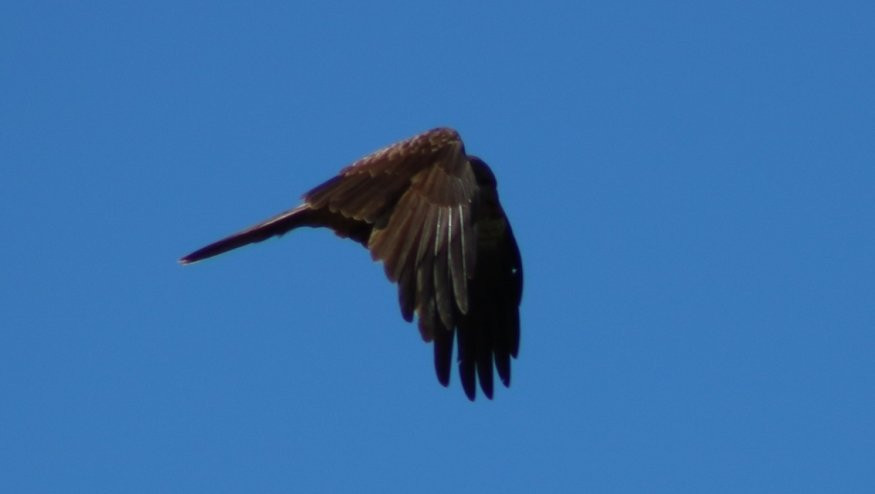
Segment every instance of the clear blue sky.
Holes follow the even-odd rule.
[[[875,492],[875,8],[873,2],[292,2],[216,4],[212,2],[5,2],[0,9],[0,161],[0,492],[56,492],[692,492]],[[498,388],[495,401],[465,399],[455,374],[448,390],[434,379],[430,348],[400,316],[394,290],[365,250],[326,231],[302,231],[194,266],[180,267],[175,260],[192,249],[298,203],[300,194],[367,152],[443,124],[459,129],[469,150],[492,164],[524,257],[523,338],[510,389]]]

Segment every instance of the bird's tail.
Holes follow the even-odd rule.
[[[251,243],[260,242],[274,236],[282,235],[295,228],[303,226],[311,226],[311,210],[307,204],[302,204],[294,209],[287,211],[232,235],[212,243],[185,256],[178,261],[182,264],[188,264],[212,257]]]

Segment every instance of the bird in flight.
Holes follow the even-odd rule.
[[[478,380],[484,396],[493,397],[493,366],[504,386],[510,386],[510,360],[518,355],[520,334],[519,311],[523,280],[521,258],[511,227],[498,199],[495,176],[483,160],[466,154],[460,135],[451,128],[436,128],[378,150],[341,170],[338,175],[305,193],[301,205],[190,253],[179,260],[183,264],[189,264],[302,227],[328,227],[340,237],[353,239],[369,250],[374,260],[382,261],[389,281],[397,283],[401,314],[410,323],[416,314],[422,339],[434,343],[434,363],[438,381],[446,387],[449,383],[454,340],[457,348],[458,371],[465,395],[473,402]]]

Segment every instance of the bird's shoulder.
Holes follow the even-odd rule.
[[[464,153],[464,145],[458,131],[448,127],[439,127],[421,133],[409,138],[389,145],[361,158],[340,171],[339,176],[348,176],[366,173],[373,176],[382,173],[409,173],[418,171],[428,166],[443,162],[439,158],[445,155],[458,155]]]

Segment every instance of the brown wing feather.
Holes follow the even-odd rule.
[[[316,187],[305,194],[305,202],[315,209],[326,207],[347,216],[374,224],[381,215],[389,210],[420,172],[433,166],[442,155],[454,151],[463,153],[462,141],[457,132],[446,127],[431,130],[377,151],[355,162],[341,171],[338,176]]]
[[[425,304],[433,304],[442,326],[451,330],[455,327],[456,312],[466,313],[468,309],[467,283],[469,273],[473,272],[475,259],[464,247],[475,239],[470,210],[477,192],[476,181],[460,142],[457,138],[441,140],[439,146],[434,145],[435,139],[419,141],[429,143],[430,154],[411,151],[409,146],[398,149],[406,149],[424,161],[420,162],[398,159],[413,171],[409,179],[409,185],[392,208],[387,210],[383,220],[377,219],[368,245],[374,259],[383,261],[388,279],[399,282],[399,302],[405,319],[411,305],[421,314],[426,311]],[[345,214],[357,214],[359,210],[337,201],[324,189],[312,199],[333,206]],[[425,340],[433,340],[435,332],[434,320],[425,317],[420,325]],[[347,173],[357,176],[375,162],[366,159],[361,163],[349,168]],[[376,153],[385,157],[393,155],[391,151]],[[386,165],[379,167],[379,173],[387,173]]]

